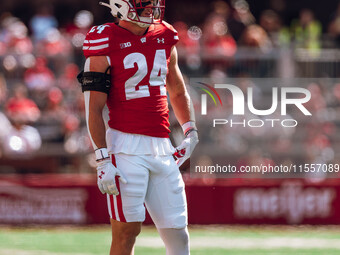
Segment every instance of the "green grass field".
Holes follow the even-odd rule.
[[[224,254],[241,255],[328,255],[340,254],[340,226],[321,226],[317,227],[309,226],[292,227],[282,226],[212,226],[208,227],[196,226],[190,227],[191,243],[191,255],[220,255]],[[109,224],[105,226],[81,227],[69,227],[65,226],[61,227],[16,227],[0,226],[0,255],[81,255],[108,254],[111,236]],[[138,238],[135,251],[135,255],[151,255],[166,254],[162,242],[159,238],[155,229],[151,227],[144,227],[142,233]]]

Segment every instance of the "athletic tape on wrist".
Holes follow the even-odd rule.
[[[182,128],[184,134],[185,134],[190,130],[192,129],[197,130],[196,126],[194,121],[189,121],[185,123],[182,125]]]
[[[107,148],[99,148],[95,150],[95,152],[96,160],[100,160],[106,158],[110,157],[109,156],[107,150]]]

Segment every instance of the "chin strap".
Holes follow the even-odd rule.
[[[150,23],[146,23],[138,21],[132,20],[134,21],[130,21],[132,22],[143,28],[146,28],[150,26],[152,24]],[[143,21],[143,17],[139,17],[141,21]],[[146,21],[144,22],[149,22],[150,20]]]

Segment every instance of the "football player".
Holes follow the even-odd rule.
[[[175,45],[179,39],[177,33],[172,26],[163,21],[165,0],[110,0],[110,4],[100,3],[110,8],[113,16],[119,18],[119,24],[111,23],[92,27],[84,42],[83,48],[86,59],[84,70],[78,77],[85,97],[86,118],[97,161],[98,185],[101,192],[106,194],[112,229],[112,241],[110,254],[128,255],[132,254],[135,240],[141,229],[141,224],[145,218],[145,204],[166,246],[167,254],[174,255],[189,255],[189,237],[187,227],[187,207],[183,181],[178,167],[189,157],[198,141],[198,136],[189,96],[186,90],[183,79],[177,63],[177,53]],[[169,140],[169,128],[167,94],[177,119],[182,126],[185,137],[181,145],[174,149]],[[109,110],[108,130],[105,129],[105,121],[102,114],[105,103]]]

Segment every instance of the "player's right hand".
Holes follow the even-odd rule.
[[[97,183],[100,191],[104,194],[106,193],[110,195],[119,195],[119,191],[118,191],[115,179],[116,176],[119,176],[119,180],[126,185],[127,181],[126,180],[119,169],[114,166],[111,161],[109,157],[97,163]]]

